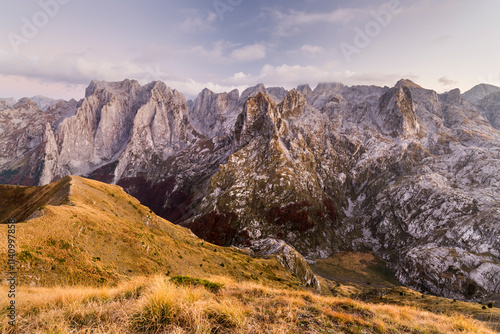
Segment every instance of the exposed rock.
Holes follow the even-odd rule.
[[[420,126],[417,121],[411,91],[407,86],[400,86],[390,90],[381,97],[379,106],[373,114],[374,121],[378,126],[383,134],[398,137],[409,138],[415,136],[419,131]]]
[[[321,286],[317,278],[314,274],[306,261],[301,254],[297,252],[294,248],[286,244],[284,241],[269,238],[256,241],[252,244],[252,249],[255,253],[255,255],[267,258],[271,256],[276,256],[277,260],[285,269],[294,274],[307,286],[313,287],[317,290],[321,290]]]
[[[312,90],[308,84],[298,85],[297,89],[306,99],[312,94]]]
[[[236,123],[236,119],[240,111],[237,106],[239,95],[238,90],[234,90],[229,93],[225,93],[217,94],[205,88],[198,96],[190,109],[189,115],[193,126],[200,132],[210,138],[217,136],[225,136],[231,133],[234,129],[234,124]]]
[[[17,102],[17,100],[13,98],[0,98],[0,111],[10,108]]]
[[[0,169],[3,171],[0,176],[0,182],[7,183],[27,185],[33,185],[38,184],[43,166],[44,137],[48,123],[53,130],[65,118],[75,114],[77,103],[75,100],[58,102],[55,106],[49,108],[44,113],[39,109],[38,105],[29,99],[25,98],[19,101],[11,108],[6,109],[0,112]]]
[[[45,96],[37,95],[38,96],[31,97],[30,100],[34,102],[39,106],[40,110],[45,111],[50,107],[59,102],[64,101],[60,99],[58,100],[57,100],[46,97]]]
[[[469,101],[474,104],[478,103],[481,100],[487,96],[493,93],[499,93],[500,91],[500,87],[492,86],[494,85],[484,84],[479,84],[463,94],[463,98]]]
[[[285,89],[280,87],[280,88],[276,87],[266,88],[261,82],[259,84],[253,87],[248,88],[242,92],[237,105],[241,108],[246,102],[250,98],[255,96],[259,93],[263,93],[269,96],[275,103],[279,103],[283,100],[287,93]]]

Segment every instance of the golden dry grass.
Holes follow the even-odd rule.
[[[69,177],[52,185],[41,188],[42,193],[36,193],[35,188],[3,188],[13,197],[18,190],[30,199],[25,206],[35,210],[40,216],[16,227],[20,285],[17,296],[18,328],[14,329],[7,325],[7,291],[5,286],[0,287],[0,332],[5,333],[472,333],[492,333],[483,325],[461,314],[438,315],[421,310],[421,304],[400,306],[362,303],[348,298],[322,297],[303,290],[299,279],[284,270],[274,258],[264,259],[253,258],[236,249],[220,247],[204,242],[185,229],[158,217],[119,187],[77,177]],[[176,285],[169,281],[166,276],[185,275],[213,280],[225,286],[220,292],[214,293],[201,287]],[[0,264],[6,261],[6,229],[0,229]],[[371,281],[379,269],[366,272]],[[335,268],[340,269],[344,264],[339,262]],[[9,208],[17,212],[11,202]],[[361,268],[347,268],[352,272]],[[359,261],[372,261],[363,257]]]
[[[58,288],[20,287],[17,329],[9,326],[5,317],[7,300],[2,299],[0,303],[2,320],[0,327],[1,333],[113,333],[495,333],[479,322],[463,315],[438,315],[409,306],[379,305],[363,303],[347,298],[340,298],[317,295],[306,291],[272,288],[254,282],[237,282],[230,278],[221,276],[211,278],[213,282],[221,283],[225,286],[216,294],[200,286],[186,286],[174,284],[164,275],[150,278],[139,277],[113,288],[99,287]],[[3,297],[6,291],[0,291]]]
[[[183,275],[202,277],[209,275],[227,275],[242,280],[253,280],[273,284],[299,286],[301,281],[284,270],[275,259],[255,259],[236,249],[216,246],[197,238],[187,229],[173,224],[157,216],[137,200],[124,192],[120,187],[78,177],[68,177],[55,183],[68,194],[66,199],[57,197],[65,204],[59,205],[45,205],[39,211],[42,216],[17,225],[16,234],[19,265],[18,279],[22,284],[39,286],[94,285],[111,285],[136,276],[160,274]],[[3,227],[0,231],[0,266],[6,265],[7,260],[7,229]],[[21,187],[35,197],[32,188]],[[40,192],[53,187],[39,187]]]

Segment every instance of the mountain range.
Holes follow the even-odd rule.
[[[323,83],[312,89],[307,84],[288,91],[283,88],[267,88],[261,84],[241,92],[215,93],[205,88],[191,104],[180,92],[156,81],[143,86],[133,79],[120,82],[92,81],[81,101],[56,101],[43,106],[31,99],[22,99],[14,104],[6,100],[0,110],[0,183],[29,186],[45,185],[69,175],[78,175],[120,186],[160,216],[190,229],[198,236],[218,245],[248,247],[257,252],[297,250],[310,264],[342,251],[371,251],[385,259],[403,284],[414,289],[446,297],[475,301],[500,300],[500,88],[482,84],[463,94],[457,89],[439,95],[408,80],[400,80],[394,87],[348,86],[337,83]]]

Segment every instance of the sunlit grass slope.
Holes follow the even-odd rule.
[[[241,280],[265,281],[273,284],[298,286],[300,281],[284,271],[275,259],[254,259],[235,249],[215,246],[196,237],[189,230],[171,223],[157,216],[137,200],[124,192],[120,187],[72,176],[45,187],[0,187],[0,196],[10,198],[9,205],[2,208],[5,216],[9,215],[8,209],[20,218],[24,214],[17,208],[22,207],[39,217],[18,224],[16,230],[19,266],[19,279],[22,284],[34,286],[68,285],[79,284],[91,285],[112,284],[134,276],[158,273],[172,275],[178,274],[202,277],[209,275],[225,275]],[[0,226],[0,260],[4,268],[7,261],[7,228]],[[15,197],[21,201],[15,205]]]
[[[257,283],[235,281],[227,277],[212,277],[213,282],[223,284],[222,289],[214,291],[197,284],[176,284],[168,277],[162,275],[148,278],[137,278],[114,287],[68,288],[22,288],[19,306],[18,332],[27,333],[235,333],[425,333],[495,333],[478,322],[462,315],[438,315],[409,306],[375,305],[344,298],[321,296],[307,291],[273,288]],[[4,322],[0,323],[1,333],[17,333]],[[3,301],[0,306],[4,311],[7,303]]]

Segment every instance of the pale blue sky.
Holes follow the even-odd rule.
[[[205,86],[218,92],[262,83],[268,86],[283,86],[289,89],[301,83],[308,83],[313,87],[319,82],[341,82],[349,85],[358,84],[392,85],[403,77],[440,92],[458,87],[464,91],[481,82],[500,85],[500,63],[497,59],[500,49],[500,28],[497,17],[500,12],[500,2],[492,0],[388,0],[384,1],[348,0],[278,0],[272,1],[250,0],[35,0],[0,0],[0,97],[17,97],[40,94],[55,98],[82,98],[85,88],[92,79],[107,80],[137,79],[142,83],[160,79],[192,98]]]

